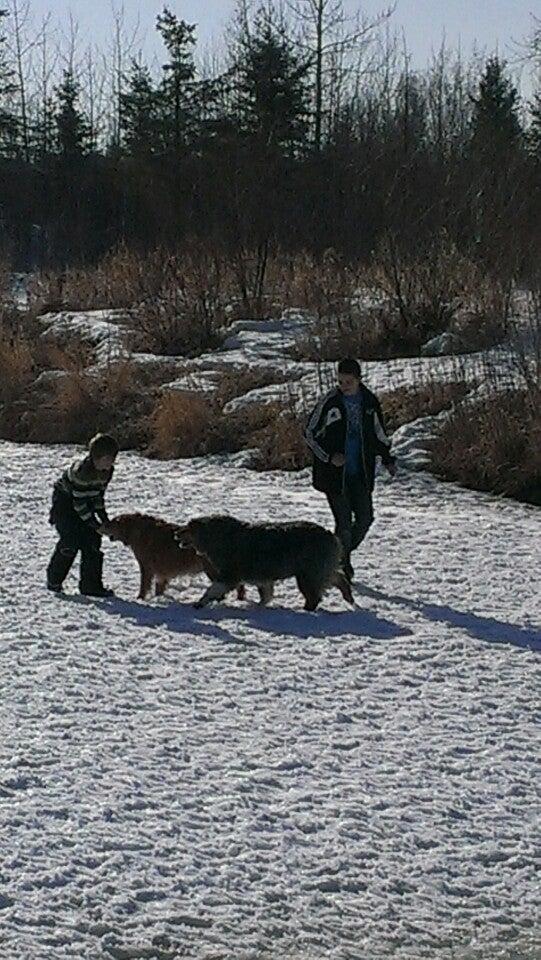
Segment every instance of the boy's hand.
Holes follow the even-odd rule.
[[[343,467],[345,464],[345,455],[338,453],[334,453],[331,458],[331,464],[337,467]]]

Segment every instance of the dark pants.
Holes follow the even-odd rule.
[[[55,489],[50,517],[51,524],[55,526],[60,538],[55,548],[47,569],[47,581],[50,586],[60,588],[68,574],[79,551],[81,552],[79,588],[83,592],[93,591],[102,587],[103,554],[101,550],[101,537],[92,527],[81,520],[75,511],[70,497]]]
[[[350,566],[350,553],[356,549],[365,537],[374,519],[371,491],[367,489],[362,480],[356,477],[346,477],[343,491],[339,493],[326,494],[335,522],[335,533],[340,540],[344,548],[346,568]]]

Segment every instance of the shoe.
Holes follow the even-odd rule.
[[[58,584],[47,582],[47,590],[51,591],[51,592],[59,594],[63,592],[62,584]]]
[[[91,597],[104,598],[111,598],[115,596],[114,591],[110,589],[103,586],[97,586],[97,587],[85,589],[81,588],[80,593],[85,596]]]

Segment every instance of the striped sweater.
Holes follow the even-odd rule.
[[[82,521],[96,528],[108,519],[104,503],[104,494],[113,474],[113,468],[106,471],[98,471],[91,458],[88,454],[85,458],[73,462],[64,472],[55,485],[56,489],[61,493],[70,497],[74,510]]]

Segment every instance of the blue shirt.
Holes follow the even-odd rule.
[[[361,471],[362,436],[361,427],[361,416],[362,408],[360,391],[352,396],[343,395],[347,418],[347,425],[345,449],[345,474],[352,476],[357,476]]]

